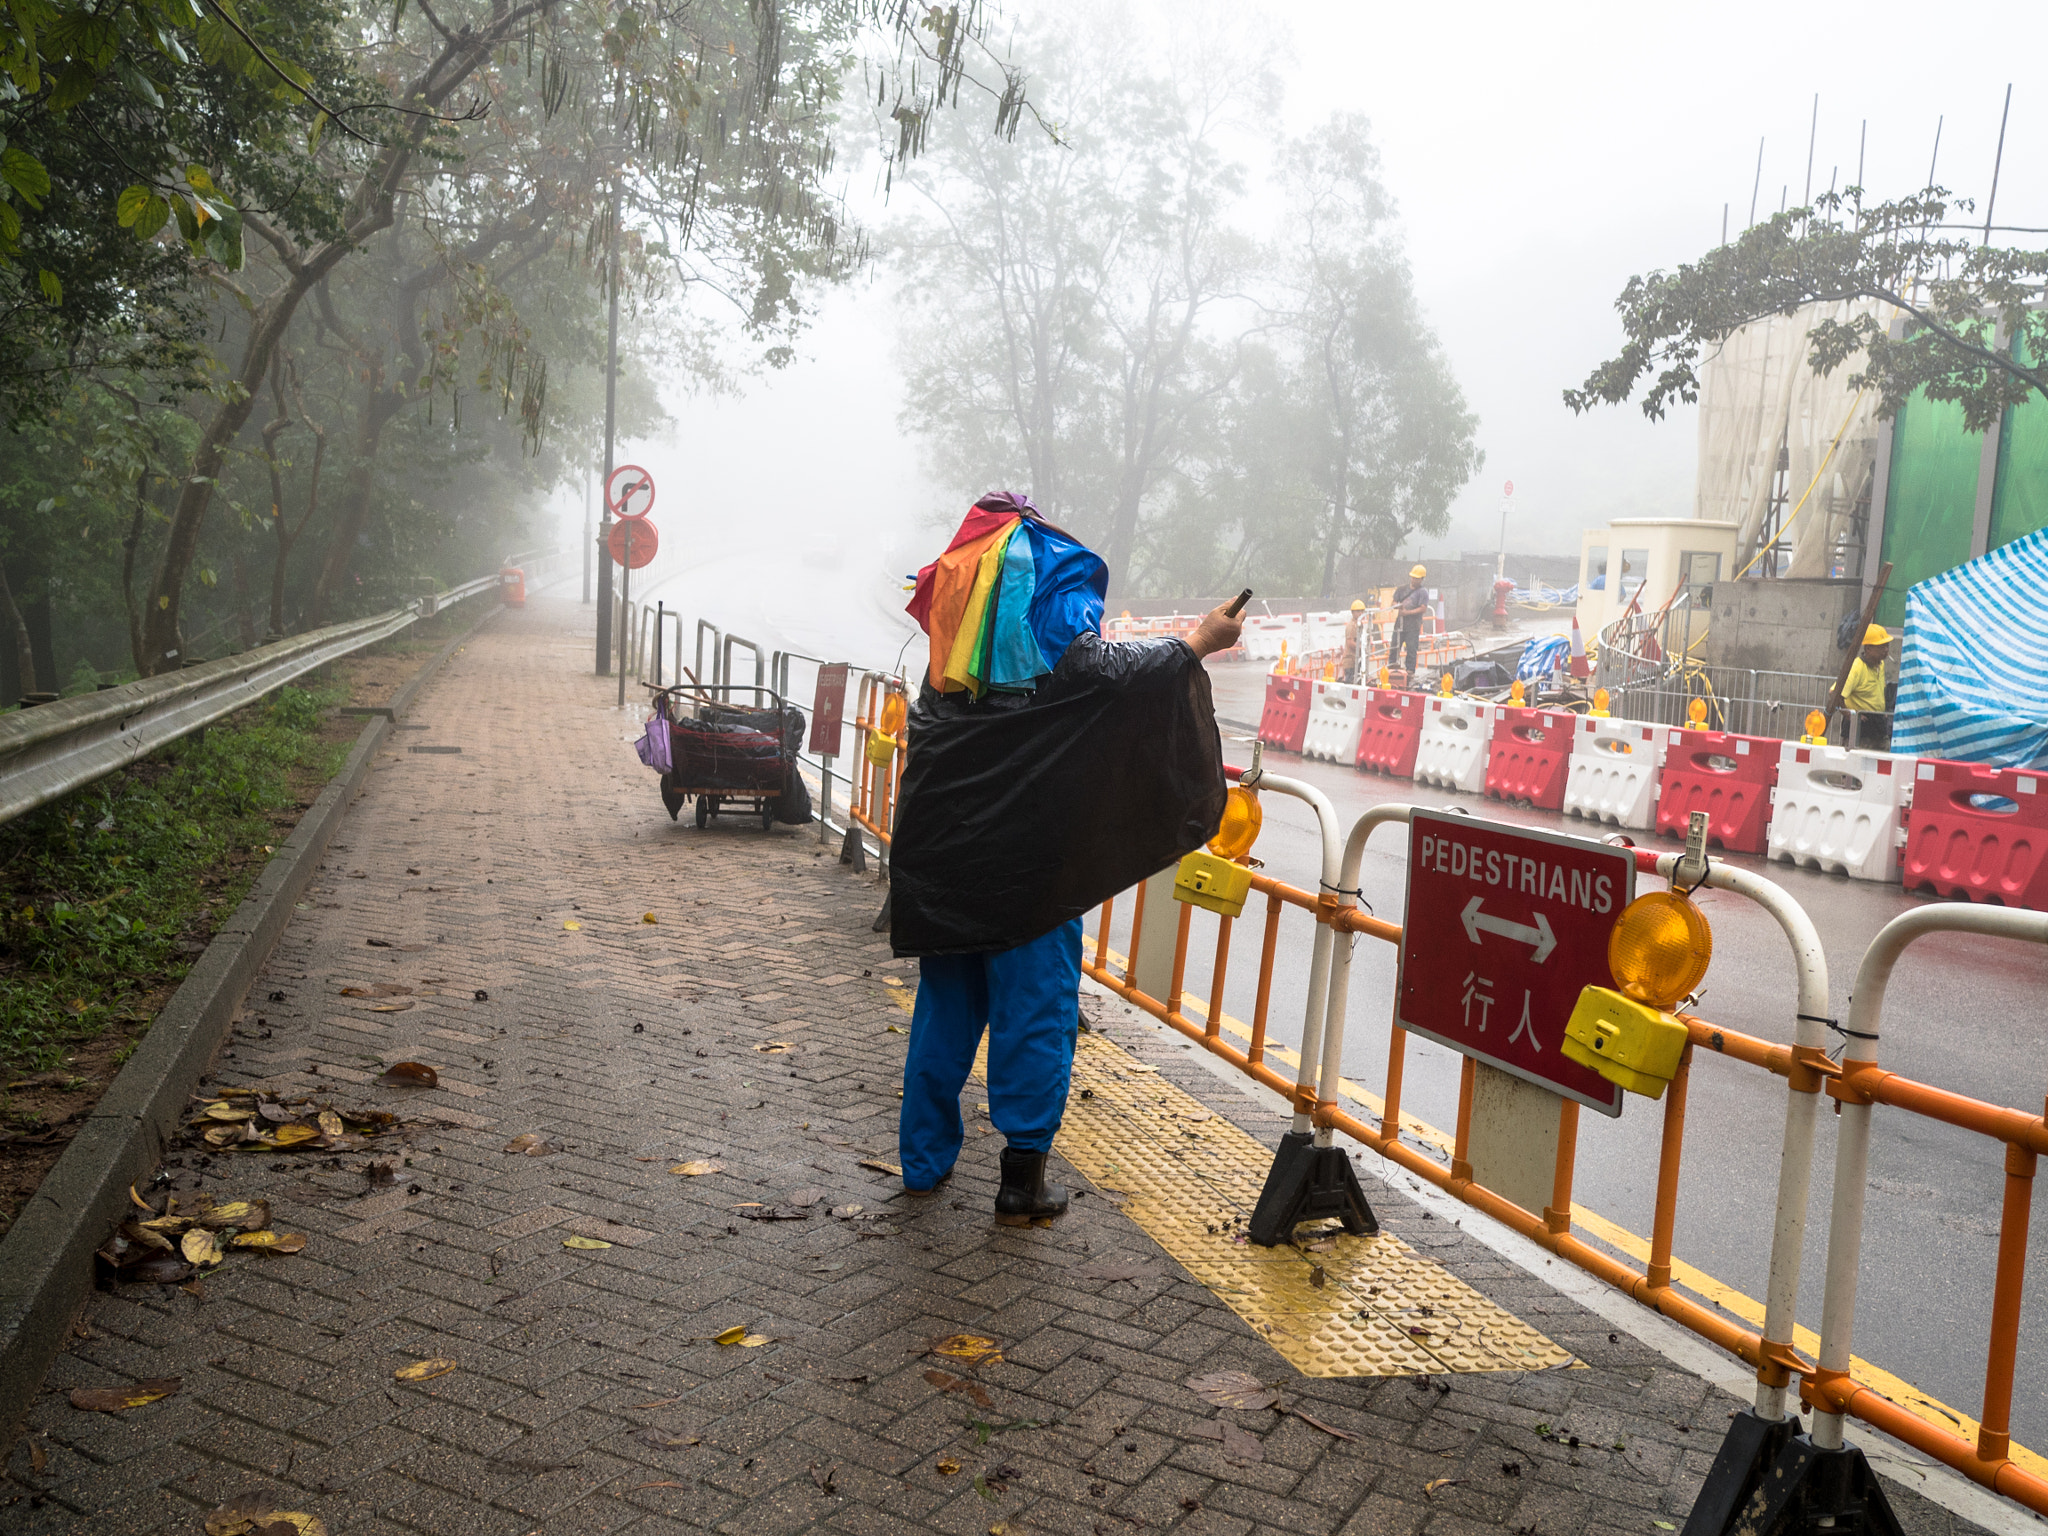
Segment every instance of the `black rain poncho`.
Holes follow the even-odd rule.
[[[1218,829],[1227,791],[1208,677],[1198,657],[1178,639],[1110,643],[1086,632],[1073,641],[1034,693],[941,694],[926,682],[908,716],[908,742],[891,850],[891,942],[897,956],[983,953],[1011,949],[1087,912],[1207,842]]]

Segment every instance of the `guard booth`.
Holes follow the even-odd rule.
[[[1681,634],[1689,618],[1693,635],[1704,634],[1715,584],[1734,575],[1737,524],[1693,518],[1620,519],[1582,532],[1577,619],[1587,638],[1598,636],[1634,602],[1638,613],[1655,614],[1669,607],[1667,648],[1686,644]]]

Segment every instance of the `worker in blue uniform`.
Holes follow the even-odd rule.
[[[965,1138],[959,1100],[986,1030],[988,1115],[1003,1138],[995,1220],[1018,1226],[1065,1211],[1069,1193],[1045,1179],[1046,1160],[1064,1113],[1078,1031],[1083,913],[1201,845],[1215,832],[1225,788],[1203,657],[1236,644],[1241,622],[1218,608],[1187,638],[1109,643],[1099,637],[1107,573],[1098,557],[1038,515],[1023,498],[1002,492],[979,503],[954,543],[963,549],[1011,514],[1023,519],[1010,548],[1028,543],[1037,588],[1006,634],[994,624],[990,647],[1043,655],[1038,676],[1006,688],[1001,671],[984,693],[936,687],[929,673],[912,708],[891,861],[891,935],[896,954],[920,958],[920,976],[904,1073],[898,1142],[906,1189],[930,1193],[951,1175]],[[911,611],[922,621],[933,604],[923,585]],[[945,630],[927,623],[937,657]]]

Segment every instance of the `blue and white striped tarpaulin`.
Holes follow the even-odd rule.
[[[1516,679],[1526,682],[1532,681],[1566,666],[1570,659],[1570,641],[1567,635],[1555,635],[1531,640],[1522,652],[1516,671]]]
[[[1908,589],[1906,627],[1892,745],[1893,751],[1926,757],[2010,767],[2048,764],[2048,529],[2042,529]]]

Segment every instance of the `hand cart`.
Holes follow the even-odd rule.
[[[687,801],[696,799],[696,826],[703,828],[721,814],[759,817],[763,831],[775,824],[777,806],[797,772],[796,761],[803,734],[803,714],[773,690],[758,684],[686,684],[649,690],[655,705],[670,721],[671,766],[660,779],[661,798],[673,821]],[[742,705],[730,701],[734,693],[752,694],[768,702]]]

